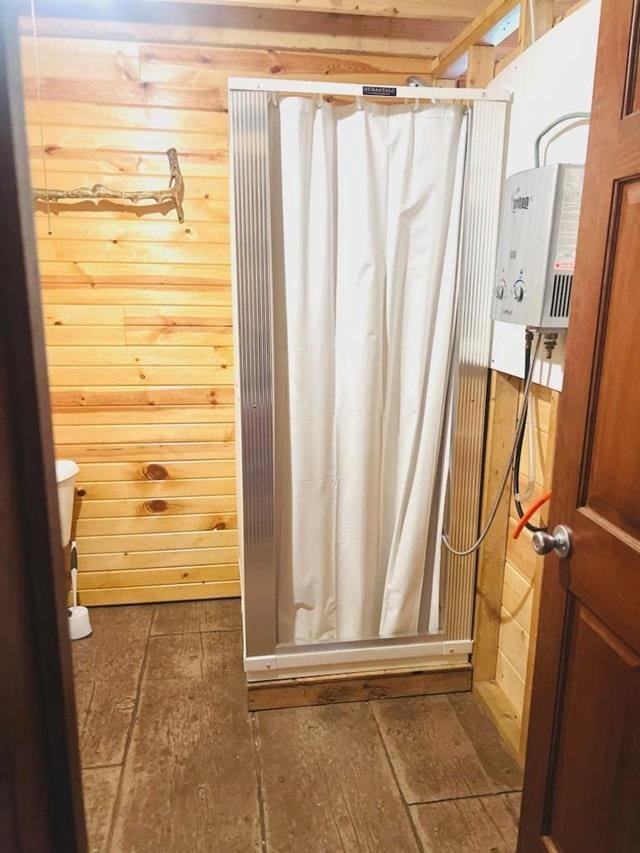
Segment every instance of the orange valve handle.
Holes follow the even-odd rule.
[[[550,499],[552,495],[552,491],[545,491],[536,501],[535,500],[526,511],[520,520],[513,534],[513,540],[518,539],[522,531],[530,519],[540,507]]]

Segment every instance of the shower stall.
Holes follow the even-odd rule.
[[[249,680],[408,667],[426,669],[468,662],[472,642],[475,555],[455,556],[443,544],[442,531],[459,550],[475,539],[479,522],[493,285],[509,94],[469,89],[376,86],[237,78],[229,80],[231,135],[239,505],[246,667]]]

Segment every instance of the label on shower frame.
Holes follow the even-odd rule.
[[[371,96],[396,97],[397,93],[397,87],[392,87],[369,85],[363,85],[361,94]]]

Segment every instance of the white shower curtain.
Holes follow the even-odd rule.
[[[438,515],[441,510],[441,472],[448,361],[451,340],[466,123],[461,107],[337,106],[289,96],[280,102],[283,233],[285,273],[281,291],[275,293],[276,429],[276,490],[278,509],[278,636],[280,643],[360,639],[436,630],[438,625],[439,559]]]

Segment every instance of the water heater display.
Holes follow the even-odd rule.
[[[494,319],[545,329],[567,328],[575,260],[584,167],[564,164],[556,164],[530,170],[513,175],[505,183],[497,264],[497,280],[495,286],[492,315]]]

